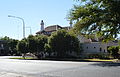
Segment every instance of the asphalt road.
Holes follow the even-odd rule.
[[[62,61],[53,61],[37,60],[20,60],[6,59],[9,57],[0,57],[0,77],[120,77],[120,63],[107,63],[91,62],[78,62]]]

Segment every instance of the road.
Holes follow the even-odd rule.
[[[0,77],[120,77],[120,63],[107,63],[91,62],[79,62],[63,61],[53,61],[37,60],[20,60],[6,59],[9,57],[0,57]]]

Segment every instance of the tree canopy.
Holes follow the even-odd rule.
[[[13,39],[6,36],[5,37],[0,38],[0,40],[3,40],[6,41],[6,45],[4,45],[5,46],[5,48],[8,50],[8,53],[9,55],[11,54],[11,55],[17,55],[19,53],[17,52],[16,46],[18,42],[18,40],[15,39]],[[6,48],[6,47],[8,47]],[[8,48],[8,49],[7,48]]]
[[[27,39],[29,51],[30,52],[32,53],[37,52],[37,47],[36,49],[37,45],[37,38],[36,40],[35,36],[31,35],[29,35]]]
[[[28,45],[25,39],[21,39],[23,40],[19,41],[17,47],[18,51],[21,51],[19,52],[25,55],[27,52],[28,54]]]
[[[113,47],[109,47],[108,50],[108,51],[112,57],[113,56],[115,58],[120,58],[120,49],[119,51],[120,47],[118,46],[111,46]]]
[[[79,42],[77,38],[75,36],[68,34],[68,32],[64,30],[58,30],[58,31],[53,33],[50,37],[48,42],[53,52],[57,52],[57,57],[67,57],[65,56],[69,54],[67,53],[75,52],[75,53],[79,51]]]
[[[45,51],[45,44],[47,44],[48,40],[47,36],[43,35],[39,36],[36,36],[37,41],[37,45],[36,49],[37,47],[37,52],[40,52],[38,53],[43,52]]]
[[[75,30],[80,33],[87,34],[96,34],[96,32],[98,36],[102,36],[105,39],[112,39],[116,38],[119,33],[120,35],[120,9],[119,11],[120,5],[120,1],[118,0],[77,0],[78,2],[80,1],[80,5],[75,5],[73,9],[72,8],[68,17],[69,20],[75,21]]]

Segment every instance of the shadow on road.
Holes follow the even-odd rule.
[[[91,65],[104,67],[116,67],[120,66],[120,63],[114,62],[97,62],[99,63],[91,64]]]

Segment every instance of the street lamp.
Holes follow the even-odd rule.
[[[8,15],[8,17],[11,17],[21,19],[23,23],[23,38],[25,38],[25,23],[23,18],[14,16]]]

